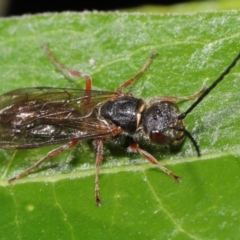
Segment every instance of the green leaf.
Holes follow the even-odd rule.
[[[150,239],[238,239],[240,232],[240,212],[239,208],[240,186],[240,156],[239,112],[240,64],[238,64],[225,79],[186,119],[186,126],[201,147],[202,157],[198,158],[191,142],[187,139],[179,152],[171,153],[147,149],[162,163],[182,178],[183,182],[179,184],[175,182],[138,155],[132,157],[127,155],[126,151],[106,146],[100,180],[103,205],[100,209],[95,206],[94,197],[94,151],[91,143],[83,143],[73,150],[69,150],[43,165],[40,169],[9,186],[7,179],[22,171],[44,156],[56,146],[51,146],[37,149],[13,151],[2,149],[0,153],[1,160],[0,203],[2,209],[0,219],[0,239],[124,239],[129,238]],[[240,50],[239,40],[240,28],[239,11],[228,11],[191,14],[168,15],[112,13],[75,13],[47,14],[1,19],[0,24],[0,93],[19,88],[40,86],[73,87],[52,65],[41,47],[43,43],[48,43],[58,60],[66,66],[84,71],[92,76],[94,89],[114,91],[127,79],[134,75],[144,64],[152,51],[156,50],[159,54],[145,74],[129,89],[137,97],[148,99],[158,96],[186,96],[197,92],[214,81],[231,62]],[[193,102],[189,101],[179,105],[182,112]],[[84,88],[84,79],[75,83],[80,88]]]
[[[200,11],[207,11],[212,10],[210,11],[217,10],[235,10],[240,8],[240,2],[235,0],[214,0],[216,1],[208,0],[191,0],[193,1],[188,1],[186,4],[185,2],[178,4],[172,4],[167,6],[159,5],[145,5],[133,8],[127,9],[125,10],[129,11],[133,11],[157,13],[170,13],[168,12],[174,13],[172,12],[181,13],[186,13]]]

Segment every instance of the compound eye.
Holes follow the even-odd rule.
[[[170,139],[161,132],[157,131],[152,131],[150,134],[150,139],[154,142],[160,145],[166,145],[170,144]]]

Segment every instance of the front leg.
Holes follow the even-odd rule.
[[[142,149],[141,149],[137,143],[134,142],[130,144],[129,149],[129,150],[133,152],[137,152],[141,154],[144,157],[150,162],[155,165],[164,172],[168,175],[170,176],[178,182],[181,182],[181,178],[175,174],[174,173],[163,166],[149,153]]]

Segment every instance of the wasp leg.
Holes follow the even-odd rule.
[[[87,91],[91,90],[92,86],[92,81],[91,77],[87,74],[83,72],[76,70],[68,68],[64,66],[60,63],[58,61],[53,54],[46,43],[45,45],[44,43],[43,48],[51,61],[55,66],[67,79],[72,80],[76,78],[85,78],[86,82],[86,89]]]
[[[94,143],[96,146],[96,168],[95,185],[95,198],[97,206],[101,206],[102,204],[101,200],[100,199],[100,189],[99,184],[100,186],[99,177],[100,167],[102,163],[103,155],[103,140],[99,139],[97,140],[95,140]]]
[[[134,76],[129,79],[116,90],[117,93],[121,94],[123,89],[128,87],[134,83],[134,81],[142,75],[150,65],[152,62],[154,58],[158,53],[154,51],[155,52],[152,52],[148,60],[147,61],[138,73]]]
[[[77,140],[73,140],[67,144],[53,150],[48,153],[45,157],[41,159],[33,165],[27,169],[23,172],[16,176],[8,180],[9,184],[10,183],[27,175],[33,170],[37,168],[44,162],[50,158],[57,156],[57,155],[66,150],[75,146],[79,141]]]
[[[150,100],[150,103],[154,103],[156,101],[166,101],[175,102],[186,101],[198,98],[205,92],[207,88],[203,88],[202,90],[192,95],[188,96],[177,97],[169,96],[161,96],[154,98]]]
[[[181,182],[181,178],[163,166],[150,154],[144,150],[140,148],[138,144],[134,142],[135,143],[132,143],[129,147],[131,151],[140,153],[143,156],[150,162],[155,165],[159,168],[165,173],[170,176],[178,182]]]

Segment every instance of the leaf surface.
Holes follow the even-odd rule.
[[[124,239],[129,238],[150,239],[237,239],[240,233],[240,212],[239,208],[240,186],[240,153],[239,114],[240,64],[238,64],[225,79],[186,119],[186,126],[200,145],[202,157],[198,158],[191,142],[187,139],[179,152],[171,153],[148,149],[160,162],[182,178],[183,182],[178,184],[148,163],[138,155],[128,156],[126,151],[106,146],[103,165],[100,176],[102,207],[97,209],[94,202],[94,151],[91,143],[82,143],[77,148],[70,150],[47,162],[37,171],[11,185],[7,184],[7,179],[24,170],[57,146],[51,146],[37,149],[16,151],[0,150],[1,161],[0,202],[2,209],[0,220],[0,239]],[[143,65],[153,50],[157,51],[159,55],[146,72],[129,90],[137,97],[148,99],[158,96],[185,96],[198,92],[205,86],[209,86],[225,69],[239,52],[240,24],[239,11],[228,11],[190,14],[161,15],[153,14],[99,13],[73,13],[47,14],[0,19],[0,92],[2,93],[18,88],[42,86],[73,87],[52,65],[40,46],[47,42],[57,58],[63,65],[86,72],[92,76],[94,89],[114,91],[127,79],[134,75]],[[75,87],[84,88],[84,80],[76,80]],[[179,105],[181,111],[187,109],[191,101]]]

